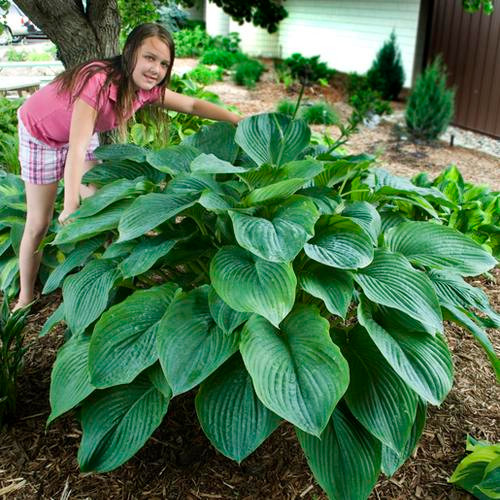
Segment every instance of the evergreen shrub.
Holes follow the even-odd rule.
[[[309,124],[319,124],[328,125],[337,124],[340,122],[340,118],[332,107],[327,103],[323,101],[307,105],[302,108],[301,117],[303,119]]]
[[[257,81],[259,81],[261,76],[264,71],[264,65],[255,59],[248,59],[248,60],[241,62],[236,66],[234,76],[234,81],[239,85],[243,85],[250,88],[254,87]]]

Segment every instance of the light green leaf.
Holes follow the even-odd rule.
[[[291,310],[295,301],[295,290],[297,282],[291,264],[268,262],[239,247],[229,246],[221,248],[211,261],[210,274],[212,285],[220,297],[233,309],[240,312],[247,312],[259,314],[263,316],[276,326],[280,323]]]
[[[322,300],[330,313],[337,315],[345,319],[354,291],[353,278],[351,273],[335,269],[312,262],[301,271],[298,277],[299,286],[309,294]]]
[[[306,432],[319,436],[326,426],[335,406],[346,390],[349,378],[349,368],[339,349],[330,339],[328,321],[321,316],[315,308],[305,307],[292,312],[282,323],[279,331],[263,318],[255,315],[248,320],[242,331],[240,349],[246,367],[252,378],[255,390],[260,400],[271,410]]]
[[[147,271],[162,257],[170,252],[177,242],[175,239],[166,239],[161,235],[156,237],[147,239],[138,244],[127,258],[119,264],[119,269],[123,277],[127,278],[139,275]]]
[[[400,454],[409,438],[415,417],[418,399],[414,391],[410,389],[384,358],[375,345],[364,328],[358,326],[349,332],[348,339],[342,346],[342,353],[348,361],[351,378],[349,387],[345,395],[345,399],[350,410],[356,418],[368,431],[385,445]]]
[[[308,464],[316,479],[331,500],[358,500],[367,498],[375,485],[380,472],[381,458],[381,444],[360,425],[344,405],[339,404],[335,409],[329,423],[319,439],[296,428],[298,438],[307,460]]]
[[[148,152],[147,157],[148,163],[158,170],[169,174],[173,176],[183,172],[189,172],[191,161],[200,154],[200,151],[191,146],[181,144],[169,147],[161,150]]]
[[[366,295],[371,301],[400,310],[422,323],[428,333],[434,334],[443,330],[441,311],[439,303],[429,278],[422,272],[416,271],[402,255],[380,249],[375,252],[375,258],[369,266],[356,272],[354,276],[355,281],[360,285]]]
[[[108,472],[120,466],[134,455],[145,443],[154,431],[161,423],[168,409],[169,399],[156,389],[147,376],[141,374],[135,381],[127,385],[123,385],[96,392],[84,402],[81,414],[81,420],[83,431],[82,439],[78,454],[80,469],[84,472]]]
[[[240,173],[247,172],[248,168],[235,166],[228,162],[218,158],[213,154],[208,154],[202,153],[192,161],[190,167],[192,172],[206,174],[217,174]]]
[[[216,323],[226,334],[230,334],[250,317],[251,313],[235,311],[226,304],[217,294],[212,287],[209,292],[208,299],[209,307],[212,317]]]
[[[289,180],[280,181],[258,189],[253,190],[243,201],[246,206],[261,204],[271,201],[281,199],[285,200],[291,196],[308,182],[306,179],[287,179]]]
[[[118,242],[128,241],[144,234],[170,219],[195,203],[197,198],[197,195],[187,194],[175,195],[163,193],[150,193],[150,194],[139,196],[123,214],[120,220],[118,227],[120,234]]]
[[[500,453],[496,458],[489,463],[485,469],[484,476],[478,486],[477,484],[477,489],[482,493],[489,497],[498,499],[500,496]]]
[[[166,312],[178,289],[177,285],[169,283],[162,286],[136,291],[122,302],[113,306],[105,312],[95,326],[90,345],[89,356],[89,366],[92,385],[100,389],[131,382],[137,375],[150,366],[159,358],[156,347],[157,333],[160,321]]]
[[[65,320],[65,315],[64,302],[62,302],[52,314],[48,317],[39,333],[39,337],[42,337],[46,335],[51,331],[54,326],[61,322]]]
[[[302,249],[304,245],[314,234],[314,226],[319,214],[314,204],[308,198],[295,196],[283,203],[277,210],[271,220],[259,217],[254,217],[235,211],[229,212],[233,225],[236,239],[241,246],[258,256],[266,260],[276,262],[291,262]]]
[[[450,352],[444,338],[440,335],[434,336],[422,331],[416,331],[402,325],[391,324],[391,310],[385,311],[389,316],[380,313],[375,317],[373,308],[362,296],[358,310],[358,319],[361,325],[365,327],[376,346],[394,370],[420,397],[434,405],[441,405],[453,385],[453,364]]]
[[[424,266],[451,269],[456,273],[466,276],[481,274],[495,266],[496,260],[478,244],[455,229],[446,226],[425,222],[408,222],[397,226],[386,234],[385,240],[390,249],[394,252],[398,252],[404,255],[413,263]]]
[[[97,234],[117,228],[120,218],[127,213],[133,203],[133,200],[122,200],[108,207],[98,214],[92,217],[77,219],[68,224],[63,226],[58,232],[52,244],[59,245],[77,242],[91,238]]]
[[[283,180],[300,178],[305,179],[310,179],[316,176],[324,170],[323,163],[317,160],[311,159],[306,159],[304,160],[298,160],[292,161],[281,166],[276,172],[277,180]]]
[[[304,245],[304,252],[313,260],[334,268],[347,269],[354,269],[367,266],[373,260],[373,245],[369,236],[359,225],[346,218],[339,216],[331,216],[328,220],[329,223],[324,225],[316,230],[316,236]]]
[[[215,323],[210,313],[208,302],[209,286],[205,285],[188,293],[181,293],[177,295],[159,325],[157,333],[157,348],[161,364],[167,380],[175,395],[188,391],[200,383],[215,370],[238,349],[239,335],[226,335]]]
[[[83,401],[95,389],[90,382],[90,377],[88,369],[88,354],[89,350],[90,336],[82,334],[80,335],[73,335],[63,346],[59,351],[51,373],[50,397],[51,413],[46,423],[48,424],[64,413],[70,410]]]
[[[50,293],[59,287],[61,282],[67,274],[77,267],[84,265],[88,258],[106,241],[106,235],[99,235],[81,243],[69,254],[67,255],[65,260],[54,269],[45,283],[42,293],[46,294]]]
[[[245,458],[249,455],[277,428],[281,419],[262,404],[254,391],[251,378],[244,365],[239,354],[235,354],[207,379],[202,384],[195,400],[197,414],[201,425],[205,433],[213,445],[224,455],[240,463]]]
[[[108,300],[109,293],[119,275],[115,262],[108,260],[92,260],[79,272],[66,278],[63,285],[63,296],[65,311],[66,321],[73,334],[78,334],[83,332],[91,323],[97,319],[106,308]]]
[[[293,120],[285,115],[274,113],[266,113],[251,116],[239,122],[236,133],[235,140],[241,147],[259,166],[266,163],[278,166],[283,165],[297,158],[300,152],[309,144],[310,136],[310,130],[305,122],[301,120]]]

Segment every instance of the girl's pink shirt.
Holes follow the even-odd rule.
[[[52,147],[59,147],[68,144],[73,105],[71,101],[69,92],[58,93],[59,83],[51,83],[42,88],[27,99],[20,109],[19,116],[29,133],[35,138]],[[112,104],[116,102],[118,87],[115,83],[111,83],[97,103],[98,94],[106,79],[106,73],[98,72],[90,78],[84,87],[79,97],[97,111],[97,117],[94,132],[102,132],[111,130],[117,127],[117,117]],[[156,86],[150,90],[139,89],[133,102],[133,112],[145,105],[161,101],[161,88]]]

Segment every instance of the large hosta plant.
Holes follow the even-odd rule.
[[[136,453],[164,420],[171,398],[195,388],[198,419],[209,440],[224,455],[240,463],[285,420],[294,425],[308,462],[318,482],[331,498],[367,498],[381,471],[390,476],[410,456],[423,430],[427,404],[440,405],[453,383],[452,360],[443,331],[443,314],[466,326],[482,343],[499,375],[498,361],[483,327],[499,323],[484,294],[463,279],[490,270],[497,262],[473,240],[440,223],[430,201],[445,197],[436,189],[419,187],[375,168],[371,156],[343,156],[311,143],[307,125],[279,114],[263,114],[244,119],[237,128],[221,123],[203,129],[180,144],[154,152],[130,145],[112,146],[100,149],[101,163],[86,178],[102,187],[97,194],[84,202],[71,223],[58,232],[53,245],[75,245],[75,249],[50,277],[48,290],[62,286],[63,302],[45,326],[43,334],[59,321],[65,321],[71,336],[59,352],[53,369],[50,396],[52,410],[49,422],[79,405],[83,435],[78,457],[81,470],[103,472],[115,469]],[[428,214],[432,221],[411,221],[412,206]]]

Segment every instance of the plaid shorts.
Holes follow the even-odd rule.
[[[65,145],[59,148],[52,147],[33,137],[27,130],[18,116],[19,144],[19,159],[21,167],[21,178],[25,181],[32,184],[48,184],[56,182],[63,178],[66,159],[68,151],[69,145]],[[96,160],[93,152],[99,145],[98,137],[96,133],[92,137],[86,153],[85,160],[90,161]]]

